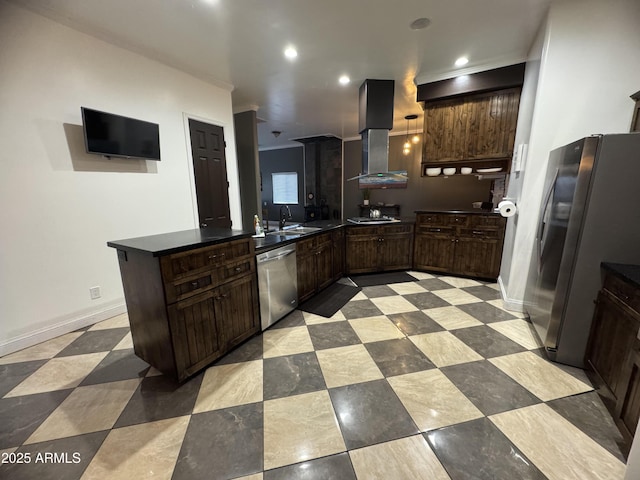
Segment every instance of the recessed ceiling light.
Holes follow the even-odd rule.
[[[339,79],[339,83],[342,85],[346,85],[350,83],[350,79],[349,76],[345,75],[341,75]]]
[[[455,62],[455,66],[463,66],[467,64],[469,60],[465,57],[459,57]]]
[[[288,46],[284,51],[284,54],[286,58],[290,59],[294,59],[296,58],[298,54],[296,49],[292,46]]]
[[[419,30],[427,28],[431,23],[431,19],[424,17],[416,19],[412,23],[411,21],[410,28],[413,30]]]

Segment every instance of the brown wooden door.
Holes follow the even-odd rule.
[[[365,273],[374,272],[378,270],[380,236],[376,227],[352,227],[347,229],[346,242],[346,264],[347,274]]]
[[[344,275],[345,255],[345,249],[344,230],[340,228],[339,230],[332,232],[332,242],[333,250],[332,248],[333,268],[333,279],[338,280]]]
[[[391,270],[410,269],[412,264],[413,248],[413,233],[411,227],[402,227],[409,231],[404,232],[388,233],[385,231],[380,246],[381,259],[380,266],[381,270]],[[385,228],[385,230],[390,230],[396,227]]]
[[[196,192],[200,227],[213,227],[230,228],[231,224],[228,191],[229,186],[227,176],[225,150],[224,132],[222,127],[209,124],[190,119],[189,123]]]

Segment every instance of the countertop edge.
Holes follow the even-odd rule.
[[[609,262],[601,262],[601,267],[611,273],[618,276],[624,280],[638,288],[640,288],[640,265],[626,264],[615,263]]]
[[[434,209],[423,209],[419,210],[414,210],[414,214],[432,213],[451,214],[462,214],[481,215],[485,215],[500,216],[500,213],[495,211],[479,210],[456,210]]]

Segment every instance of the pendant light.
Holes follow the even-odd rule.
[[[420,141],[420,136],[418,135],[417,120],[418,116],[414,114],[415,120],[416,118],[414,134],[411,140],[411,142],[415,145],[417,145]]]
[[[417,115],[406,115],[405,118],[407,122],[406,134],[405,138],[405,142],[403,146],[403,153],[406,157],[407,154],[408,156],[411,151],[411,144],[408,137],[409,123],[410,120],[417,119]]]

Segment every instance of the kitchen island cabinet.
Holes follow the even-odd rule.
[[[499,273],[506,220],[494,213],[457,212],[438,212],[418,211],[416,219],[416,229],[413,260],[413,268],[417,270],[433,271],[489,279],[496,279]]]
[[[346,274],[352,274],[367,273],[396,270],[411,269],[413,248],[413,223],[396,223],[384,225],[365,225],[361,226],[351,225],[346,228]]]
[[[107,243],[117,249],[135,354],[163,373],[181,381],[205,367],[260,330],[254,246],[250,233],[232,230],[211,228],[137,238]]]
[[[624,437],[629,441],[633,436],[640,418],[640,341],[638,337],[640,330],[640,266],[635,266],[603,263],[604,279],[603,286],[597,298],[585,361],[595,376],[596,383],[604,386],[605,397],[610,398],[609,403],[605,402]]]

